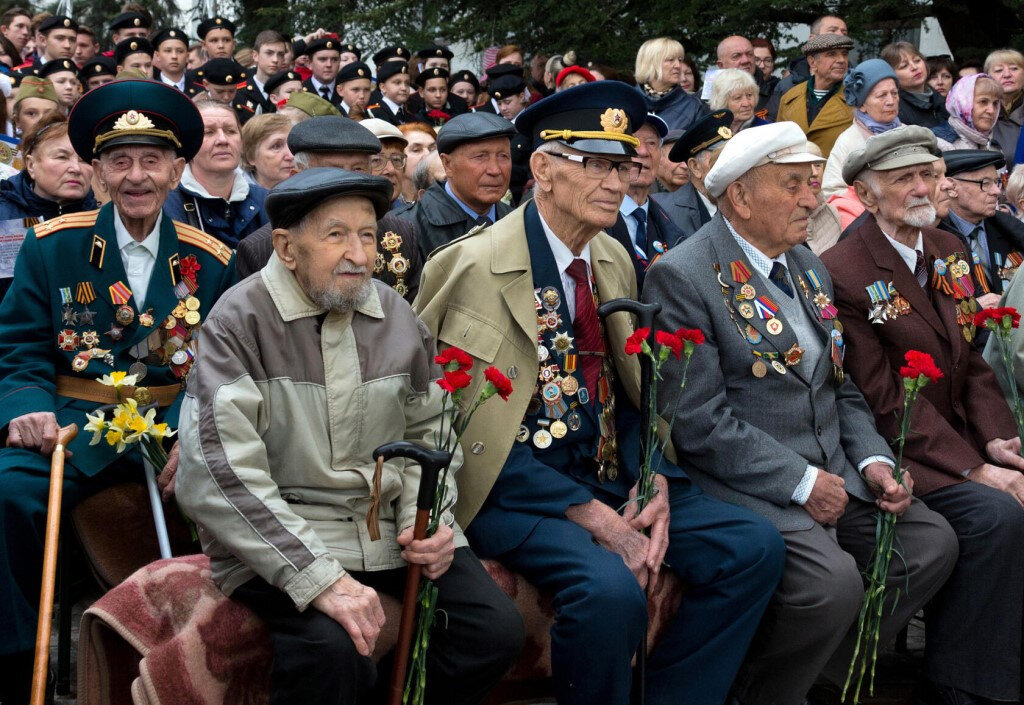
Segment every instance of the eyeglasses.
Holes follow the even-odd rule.
[[[754,64],[758,66],[770,65],[774,65],[774,59],[769,56],[769,57],[758,58],[754,57]]]
[[[1000,187],[999,180],[996,179],[986,178],[979,180],[961,178],[953,176],[952,179],[957,181],[973,183],[978,185],[982,191],[989,191],[994,185],[998,190]]]
[[[547,154],[578,163],[582,165],[587,176],[594,179],[604,180],[614,169],[620,181],[627,182],[639,175],[643,166],[638,162],[628,161],[615,162],[604,158],[552,152],[547,152]]]
[[[407,162],[407,156],[403,154],[394,154],[387,156],[377,154],[370,157],[370,164],[371,172],[378,173],[383,172],[387,163],[390,162],[396,170],[403,170]]]

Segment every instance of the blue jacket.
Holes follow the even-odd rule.
[[[655,113],[665,121],[670,129],[677,129],[688,130],[699,119],[710,112],[709,108],[696,97],[685,92],[681,87],[677,87],[661,98],[655,98],[644,93],[641,87],[636,87],[644,98],[649,111]]]
[[[268,191],[262,186],[248,182],[240,173],[236,176],[236,190],[242,189],[242,183],[249,188],[244,198],[230,203],[221,198],[210,196],[195,180],[188,168],[179,186],[168,195],[163,208],[164,214],[172,219],[193,226],[218,239],[234,249],[239,241],[269,221],[263,206]]]

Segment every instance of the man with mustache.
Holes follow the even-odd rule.
[[[960,238],[932,227],[936,214],[931,199],[937,178],[932,166],[939,158],[935,134],[921,126],[906,126],[869,138],[863,150],[852,152],[843,169],[844,180],[854,186],[869,215],[863,224],[822,256],[832,278],[847,351],[844,364],[864,394],[883,438],[897,438],[905,394],[899,373],[907,350],[929,353],[945,376],[925,388],[915,405],[903,459],[916,494],[931,510],[943,516],[958,536],[959,554],[953,574],[927,607],[928,645],[925,669],[943,704],[966,704],[1017,700],[1020,692],[1020,654],[1024,569],[1018,555],[1024,536],[1024,468],[1016,426],[993,373],[974,345],[973,313],[980,308],[969,292],[978,267],[970,266],[971,252]],[[905,549],[903,556],[914,562],[920,554]],[[971,183],[957,184],[957,190],[980,187]]]

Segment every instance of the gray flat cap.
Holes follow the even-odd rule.
[[[459,145],[469,142],[498,137],[506,137],[510,139],[516,134],[516,128],[510,121],[496,114],[484,112],[463,113],[453,118],[442,127],[437,139],[437,151],[442,154],[449,154]]]
[[[368,198],[373,205],[378,221],[391,207],[392,184],[387,178],[330,167],[319,167],[302,170],[276,185],[265,199],[265,208],[273,228],[287,228],[297,223],[307,214],[331,198],[341,196],[362,196]]]
[[[864,148],[852,152],[847,158],[842,169],[842,175],[845,182],[850,185],[863,170],[887,171],[914,165],[934,162],[943,156],[938,148],[935,134],[929,129],[914,125],[905,125],[868,138]]]
[[[802,47],[802,51],[804,56],[835,49],[852,49],[854,45],[853,40],[844,35],[834,34],[821,34],[809,39]]]
[[[318,116],[298,123],[289,132],[287,142],[289,150],[294,154],[301,152],[361,152],[375,154],[381,152],[381,143],[376,136],[357,122],[343,116]]]

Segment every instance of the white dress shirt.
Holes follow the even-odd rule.
[[[159,233],[162,221],[162,211],[158,216],[153,229],[142,242],[136,241],[126,229],[115,206],[114,211],[114,226],[118,248],[128,280],[128,285],[132,292],[139,312],[144,311],[148,288],[159,249]]]
[[[923,235],[919,232],[914,249],[892,238],[887,234],[883,232],[883,234],[907,265],[911,273],[915,273],[918,252],[923,253]]]
[[[575,320],[575,297],[576,281],[565,271],[577,257],[553,232],[541,215],[540,220],[558,269],[561,279],[565,296],[565,302],[571,318]],[[578,258],[585,260],[587,266],[588,278],[592,278],[592,271],[589,245],[588,241]]]

